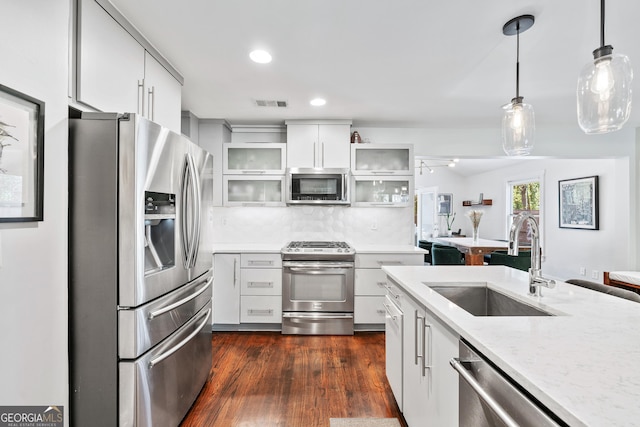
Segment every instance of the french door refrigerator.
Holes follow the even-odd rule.
[[[176,426],[186,414],[208,377],[211,366],[211,300],[212,296],[211,205],[213,190],[212,156],[187,139],[136,114],[80,113],[80,117],[70,119],[69,158],[69,304],[70,421],[73,426]]]

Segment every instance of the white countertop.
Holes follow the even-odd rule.
[[[213,253],[280,253],[281,249],[288,243],[278,244],[265,244],[241,243],[218,243],[214,244],[212,249]],[[357,253],[395,253],[418,254],[423,254],[427,253],[424,249],[410,245],[353,245]]]
[[[640,425],[640,304],[558,281],[555,289],[542,288],[542,297],[528,296],[528,273],[502,266],[450,266],[434,267],[384,266],[383,270],[453,330],[468,341],[551,410],[571,426],[625,426]],[[428,287],[422,282],[484,282],[501,291],[557,315],[549,317],[475,317],[455,305]]]

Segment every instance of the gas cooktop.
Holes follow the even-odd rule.
[[[309,260],[345,260],[354,259],[355,255],[355,251],[347,242],[329,241],[291,241],[281,251],[283,259],[288,260],[302,259]]]

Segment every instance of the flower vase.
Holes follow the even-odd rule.
[[[448,237],[452,237],[452,230],[448,229],[450,230],[447,230],[447,235]]]
[[[479,238],[479,234],[478,232],[479,226],[473,226],[472,237],[473,243],[476,244],[478,243]]]

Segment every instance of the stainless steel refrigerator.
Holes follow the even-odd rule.
[[[211,205],[213,190],[212,156],[187,139],[135,114],[80,113],[80,118],[70,118],[69,159],[69,295],[70,421],[73,426],[176,426],[188,411],[207,379],[211,368],[211,300],[212,296]]]

